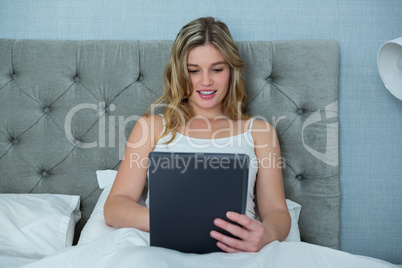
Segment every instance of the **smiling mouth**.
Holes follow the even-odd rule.
[[[208,90],[204,90],[202,91],[197,91],[198,93],[205,96],[214,94],[214,93],[218,91],[216,90],[210,90],[206,91]]]

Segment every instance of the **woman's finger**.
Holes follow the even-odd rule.
[[[221,242],[217,242],[217,246],[223,250],[224,251],[228,253],[232,253],[243,252],[237,249],[232,248]]]
[[[236,250],[244,251],[246,248],[244,241],[234,238],[230,237],[218,232],[213,230],[213,231],[210,232],[211,237],[226,245],[226,246]]]
[[[239,224],[245,228],[249,230],[253,230],[253,227],[255,224],[254,220],[253,220],[246,215],[241,214],[234,212],[229,211],[229,212],[226,213],[226,216],[231,220],[238,223]]]
[[[247,238],[249,234],[247,230],[240,226],[233,224],[221,219],[215,219],[214,222],[214,224],[224,230],[241,239],[245,239]]]

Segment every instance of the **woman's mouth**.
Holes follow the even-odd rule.
[[[201,98],[205,99],[209,99],[213,97],[217,91],[218,90],[201,90],[197,91],[197,92]]]

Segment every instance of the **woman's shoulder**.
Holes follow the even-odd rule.
[[[137,128],[141,129],[142,134],[148,133],[152,136],[159,136],[163,130],[164,124],[164,120],[162,115],[158,114],[152,114],[148,115],[143,115],[143,116],[139,118],[134,127],[134,130],[137,126]]]
[[[268,140],[273,141],[271,140],[276,140],[277,136],[276,130],[275,129],[273,125],[272,125],[268,122],[264,120],[256,118],[250,118],[251,121],[252,119],[252,123],[250,123],[251,128],[250,130],[253,137],[256,143],[266,143]]]
[[[250,130],[256,132],[255,130],[259,130],[258,132],[263,131],[263,130],[270,131],[275,130],[273,126],[268,122],[264,120],[256,118],[257,117],[251,117],[247,120]]]
[[[150,124],[162,125],[163,127],[163,115],[161,114],[150,114],[148,115],[143,115],[138,121],[146,122]]]

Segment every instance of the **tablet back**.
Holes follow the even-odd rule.
[[[189,153],[152,152],[149,156],[148,172],[150,219],[150,240],[151,246],[163,247],[189,253],[205,253],[221,251],[216,245],[216,240],[210,237],[210,231],[214,229],[226,233],[212,223],[215,218],[220,218],[228,220],[225,215],[227,211],[233,211],[244,214],[247,200],[248,174],[249,157],[244,154]]]

